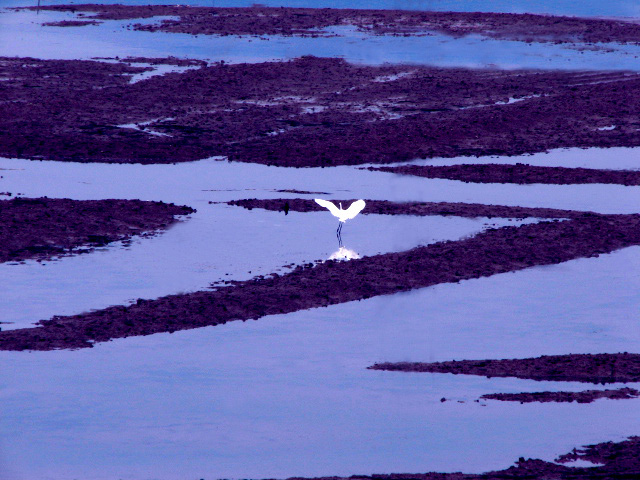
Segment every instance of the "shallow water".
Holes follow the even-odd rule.
[[[618,439],[639,432],[640,400],[598,401],[589,405],[524,405],[475,400],[484,393],[587,389],[584,384],[369,371],[366,367],[378,361],[508,358],[567,353],[634,351],[640,333],[629,321],[629,313],[638,311],[640,246],[608,255],[324,308],[195,330],[120,340],[76,352],[1,353],[0,395],[3,405],[0,438],[12,438],[0,447],[10,478],[162,479],[323,475],[408,471],[481,471],[506,467],[521,455],[550,459],[581,444]],[[321,197],[467,201],[562,208],[595,207],[610,211],[637,211],[639,188],[602,185],[601,194],[587,188],[566,189],[561,186],[494,186],[396,176],[346,167],[327,169],[288,169],[211,160],[173,165],[100,165],[1,159],[2,189],[34,196],[89,198],[138,198],[169,201],[193,206],[199,211],[156,238],[135,240],[129,248],[113,245],[98,252],[49,262],[0,265],[3,319],[17,327],[56,314],[68,314],[134,299],[203,288],[221,278],[248,278],[288,264],[327,258],[337,247],[334,218],[327,213],[267,212],[207,203],[245,197],[271,198],[300,196],[273,191],[289,188],[329,193]],[[486,226],[486,219],[361,215],[344,225],[344,244],[364,255],[470,234]]]
[[[615,147],[613,148],[591,148],[587,149],[575,148],[555,149],[549,152],[543,152],[534,154],[517,156],[490,156],[474,158],[464,157],[419,160],[398,163],[393,165],[413,164],[418,165],[431,165],[435,166],[463,164],[512,164],[521,163],[536,166],[622,170],[640,170],[640,148]]]
[[[366,171],[355,167],[292,169],[210,160],[172,165],[110,165],[0,159],[0,190],[29,197],[47,196],[78,199],[135,198],[184,204],[196,208],[197,212],[159,236],[133,240],[130,245],[113,244],[92,254],[64,258],[43,264],[33,261],[0,264],[0,302],[3,306],[0,318],[6,328],[18,328],[55,315],[74,314],[93,309],[176,293],[199,290],[224,280],[240,280],[287,270],[286,266],[328,259],[339,249],[335,233],[336,221],[328,212],[283,214],[255,209],[251,211],[218,203],[239,198],[284,198],[301,196],[276,191],[292,189],[325,193],[305,197],[385,199],[395,201],[449,201],[543,207],[611,213],[635,213],[640,205],[640,188],[614,185],[507,185],[477,184]],[[343,231],[344,244],[361,256],[404,250],[438,241],[472,235],[489,226],[513,225],[523,223],[511,220],[367,215],[360,215],[356,220],[348,222]],[[619,157],[634,158],[636,150],[620,152]],[[565,151],[549,153],[546,158],[564,157]]]
[[[270,61],[296,58],[305,55],[325,57],[341,57],[352,62],[369,64],[396,63],[410,63],[449,67],[498,68],[514,69],[521,68],[560,69],[640,70],[640,46],[632,45],[602,44],[595,50],[583,44],[570,44],[532,43],[490,39],[474,35],[458,38],[435,33],[429,36],[417,37],[372,36],[361,33],[354,28],[343,27],[330,29],[339,36],[311,38],[272,36],[254,37],[191,35],[174,33],[133,31],[125,27],[132,23],[156,23],[160,18],[119,21],[107,21],[99,25],[66,28],[42,26],[41,23],[74,18],[71,13],[0,10],[0,56],[18,56],[51,59],[89,59],[95,57],[135,56],[158,57],[174,56],[202,59],[212,62],[223,60],[229,63]]]
[[[308,7],[313,8],[351,8],[425,10],[446,11],[480,11],[514,13],[533,13],[577,16],[630,17],[640,16],[640,6],[632,0],[611,0],[605,3],[600,0],[493,0],[489,3],[485,0],[423,0],[262,0],[260,4],[270,6]],[[96,0],[89,2],[85,0],[42,0],[42,5],[94,3],[99,4],[118,3],[128,5],[145,5],[150,3],[162,5],[176,5],[176,0],[121,0],[117,2],[113,0]],[[197,6],[236,7],[249,6],[257,2],[253,0],[183,0],[178,4]],[[3,6],[33,6],[37,4],[37,0],[3,0]]]
[[[131,246],[113,245],[93,254],[65,258],[43,265],[32,260],[21,265],[0,264],[0,302],[3,306],[0,321],[9,322],[3,329],[24,327],[57,314],[75,314],[92,309],[132,302],[139,298],[150,299],[169,294],[206,289],[214,282],[245,279],[288,270],[283,266],[327,259],[338,251],[334,221],[328,222],[328,214],[292,214],[285,220],[283,213],[238,211],[234,208],[217,207],[190,219],[155,238],[135,240]],[[404,217],[392,219],[384,216],[369,216],[347,226],[343,237],[348,247],[361,256],[409,249],[421,245],[468,236],[481,231],[485,225],[522,224],[505,220],[427,217]]]
[[[4,456],[15,478],[21,478],[165,479],[350,474],[369,472],[479,471],[506,467],[521,455],[550,459],[581,444],[620,439],[640,429],[640,400],[597,401],[592,404],[517,404],[473,401],[484,393],[554,390],[579,390],[594,387],[584,384],[370,371],[365,368],[377,361],[520,357],[564,353],[633,351],[639,339],[639,330],[628,323],[628,312],[639,310],[640,275],[626,273],[640,266],[640,248],[634,247],[606,256],[540,268],[291,314],[188,331],[119,340],[76,352],[0,353],[5,369],[2,378],[3,419],[0,425]]]
[[[0,352],[0,477],[14,480],[245,478],[364,474],[376,472],[479,471],[506,468],[521,456],[550,459],[585,444],[621,439],[640,433],[640,400],[600,400],[590,404],[516,404],[474,400],[486,393],[589,389],[593,385],[432,374],[409,374],[366,370],[374,362],[526,357],[552,354],[636,351],[640,336],[635,320],[640,306],[640,246],[606,255],[323,308],[187,331],[118,340],[80,351]],[[70,314],[132,300],[206,288],[213,282],[270,273],[291,264],[327,259],[338,249],[335,218],[325,212],[311,213],[251,211],[216,203],[241,198],[287,198],[305,196],[276,192],[285,188],[328,193],[306,196],[482,203],[628,213],[640,211],[640,188],[611,185],[491,185],[406,177],[345,167],[326,169],[288,169],[210,160],[172,165],[106,165],[0,159],[0,190],[31,197],[46,196],[80,199],[135,198],[190,205],[199,211],[157,236],[109,246],[93,253],[40,263],[0,264],[0,321],[12,321],[2,328],[20,327],[55,314]],[[372,38],[347,30],[344,37],[307,39],[216,38],[128,31],[122,21],[81,28],[41,27],[40,22],[66,17],[61,14],[0,11],[0,55],[30,55],[41,58],[89,58],[93,56],[179,56],[240,62],[291,58],[308,53],[369,63],[408,62],[439,65],[556,68],[638,68],[640,47],[615,47],[613,51],[582,52],[562,46],[439,36]],[[506,220],[361,215],[343,227],[344,245],[363,256],[468,235],[492,225],[515,224]],[[636,2],[565,1],[356,1],[325,0],[312,6],[359,6],[371,8],[453,9],[544,12],[580,15],[640,15]],[[485,162],[602,168],[640,168],[640,149],[567,149],[529,156],[502,158],[432,159],[429,164]],[[254,0],[188,0],[182,3],[209,5],[246,5]],[[6,0],[2,6],[35,4],[19,0]],[[310,6],[310,0],[296,0],[287,5]]]
[[[293,170],[224,162],[216,160],[175,165],[96,165],[0,159],[4,179],[0,179],[0,188],[32,197],[43,196],[82,199],[125,198],[142,198],[189,205],[199,211],[155,238],[134,239],[128,247],[117,244],[103,248],[93,254],[64,258],[51,262],[28,261],[22,264],[0,264],[0,302],[3,306],[0,321],[9,322],[4,328],[17,328],[57,314],[73,314],[96,308],[180,292],[199,290],[221,280],[239,280],[283,270],[283,266],[327,259],[339,249],[335,233],[337,221],[327,212],[285,214],[255,209],[251,211],[222,204],[208,204],[235,198],[260,197],[274,198],[298,196],[273,191],[279,189],[299,189],[305,186],[331,195],[307,195],[336,198],[362,197],[379,198],[387,195],[381,177],[354,168]],[[472,235],[489,226],[516,225],[524,222],[504,219],[480,219],[370,215],[361,215],[345,225],[342,236],[346,246],[362,256],[404,250],[438,241]]]

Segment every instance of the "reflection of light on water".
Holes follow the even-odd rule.
[[[327,259],[332,260],[346,260],[359,259],[360,255],[354,251],[342,246]]]

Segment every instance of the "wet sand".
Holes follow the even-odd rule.
[[[517,155],[564,147],[640,146],[637,118],[640,114],[640,74],[625,72],[528,71],[475,70],[404,65],[378,67],[349,64],[343,60],[305,57],[291,61],[254,64],[218,64],[148,78],[131,84],[132,75],[148,71],[157,59],[148,59],[149,67],[132,66],[144,59],[134,58],[118,62],[41,60],[26,58],[0,58],[3,94],[8,100],[0,105],[0,156],[83,162],[172,163],[226,155],[231,161],[298,167],[391,163],[419,158],[495,155]]]
[[[512,466],[504,470],[488,472],[483,474],[439,473],[409,474],[403,473],[393,474],[359,475],[348,477],[349,480],[473,480],[517,480],[521,479],[534,480],[550,479],[557,480],[580,480],[595,479],[628,480],[640,478],[640,437],[631,437],[625,441],[601,443],[574,450],[557,458],[555,463],[548,462],[537,459],[526,459],[522,457]],[[594,467],[573,467],[562,465],[562,463],[569,463],[576,460],[582,460],[594,463]],[[313,480],[347,480],[347,477],[320,477]]]
[[[601,19],[545,15],[469,12],[443,12],[396,10],[277,8],[256,5],[248,8],[223,8],[151,5],[147,6],[83,4],[73,5],[41,6],[41,10],[65,11],[74,12],[92,20],[129,20],[163,16],[180,17],[176,19],[166,19],[154,24],[132,24],[133,29],[153,32],[158,31],[199,35],[255,35],[316,36],[327,35],[320,30],[334,26],[353,26],[364,32],[377,35],[425,35],[436,32],[458,37],[472,34],[483,35],[491,38],[533,42],[575,42],[598,43],[605,42],[640,43],[640,26],[635,23],[612,19]],[[61,26],[70,26],[63,21]]]
[[[299,266],[289,274],[260,277],[205,291],[167,296],[152,300],[140,299],[130,306],[116,306],[72,316],[56,316],[49,320],[42,320],[37,327],[0,332],[0,350],[45,350],[89,347],[94,343],[113,339],[222,324],[229,321],[256,319],[272,314],[281,314],[405,291],[445,283],[515,271],[538,265],[550,265],[577,258],[595,256],[640,243],[640,215],[585,215],[571,220],[546,222],[487,230],[473,237],[455,241],[446,241],[401,252],[371,256],[345,262],[335,261]]]
[[[598,399],[627,399],[638,398],[640,394],[638,390],[630,388],[622,388],[614,390],[589,390],[578,392],[552,392],[502,393],[481,395],[480,399],[484,399],[525,403],[538,402],[542,403],[551,402],[561,402],[565,403],[569,402],[586,403],[590,403]]]
[[[553,167],[542,167],[518,163],[514,165],[494,164],[468,164],[445,166],[421,166],[411,165],[392,167],[369,167],[368,170],[432,178],[448,179],[474,183],[502,183],[525,184],[554,184],[558,185],[579,184],[617,184],[629,186],[635,186],[640,185],[640,171]]]
[[[378,363],[368,368],[375,370],[380,370],[406,372],[420,372],[447,373],[493,377],[511,377],[544,381],[572,381],[592,383],[640,382],[640,354],[625,353],[612,354],[578,354],[560,355],[521,359],[483,360],[468,360],[428,363],[414,362]]]
[[[21,261],[28,259],[46,260],[66,254],[90,252],[93,248],[117,241],[129,240],[132,236],[151,234],[176,222],[176,216],[189,214],[194,212],[193,208],[158,202],[131,200],[82,200],[39,198],[15,198],[11,200],[0,200],[0,262]]]

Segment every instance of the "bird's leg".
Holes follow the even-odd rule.
[[[342,244],[341,232],[342,228],[342,224],[340,221],[337,231],[337,236],[339,241],[339,245],[341,248]]]

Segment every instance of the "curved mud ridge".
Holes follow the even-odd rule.
[[[457,202],[396,202],[384,200],[372,200],[368,199],[362,214],[402,215],[425,216],[437,215],[442,216],[457,216],[469,218],[485,217],[514,218],[536,218],[557,219],[602,216],[598,213],[546,208],[461,203]],[[318,212],[327,210],[311,199],[254,199],[231,200],[223,203],[234,206],[239,206],[249,210],[256,208],[281,212]],[[348,199],[336,200],[332,199],[333,203],[348,205],[358,199]]]
[[[640,437],[631,437],[624,441],[618,442],[608,442],[587,446],[562,455],[556,459],[557,464],[537,459],[526,459],[522,457],[512,466],[506,469],[479,474],[447,473],[436,473],[410,474],[404,473],[392,474],[356,475],[349,477],[322,477],[306,480],[526,480],[591,480],[595,479],[622,480],[630,480],[640,478]],[[572,467],[561,464],[571,462],[577,460],[584,460],[594,463],[594,467]]]
[[[64,20],[62,21],[50,22],[46,22],[41,25],[45,26],[66,27],[77,27],[91,25],[98,25],[103,23],[95,20]]]
[[[626,353],[612,354],[577,354],[542,356],[536,358],[516,359],[484,360],[465,360],[428,363],[416,362],[391,362],[377,363],[367,368],[374,370],[409,372],[447,373],[485,376],[489,378],[496,377],[511,377],[544,381],[571,381],[595,383],[640,382],[640,354]]]
[[[54,199],[46,198],[15,198],[11,200],[0,200],[0,262],[34,259],[43,260],[70,253],[86,252],[97,246],[102,246],[115,241],[126,240],[135,235],[150,234],[175,222],[178,215],[185,215],[195,212],[193,208],[159,202],[132,200],[86,200]]]
[[[299,267],[287,274],[249,280],[207,291],[168,296],[152,300],[140,300],[129,306],[116,306],[72,316],[56,316],[49,320],[40,321],[37,327],[0,332],[0,350],[44,350],[91,347],[93,343],[119,338],[202,327],[237,320],[257,319],[270,314],[282,314],[420,288],[438,284],[488,276],[522,269],[538,265],[549,265],[577,258],[595,256],[632,245],[640,245],[640,215],[582,216],[564,221],[554,221],[488,230],[470,238],[443,242],[396,253],[372,256],[346,262],[329,261],[317,265],[309,264]]]
[[[448,12],[397,10],[285,8],[276,8],[257,5],[249,8],[228,8],[150,5],[146,6],[82,4],[33,7],[27,7],[32,10],[68,11],[78,13],[80,21],[139,19],[160,16],[173,16],[179,19],[167,19],[155,24],[132,24],[135,30],[212,35],[249,35],[322,36],[328,33],[317,30],[335,26],[353,26],[364,32],[377,35],[427,35],[433,31],[457,37],[473,34],[495,38],[531,42],[583,42],[590,43],[599,42],[640,43],[640,26],[634,23],[617,20],[529,14],[516,14],[481,12]],[[66,20],[57,26],[71,26]]]
[[[499,164],[466,164],[446,166],[423,166],[411,165],[392,167],[368,167],[369,171],[378,171],[429,178],[435,178],[457,180],[469,183],[502,183],[525,184],[554,184],[558,185],[577,184],[616,184],[628,186],[635,186],[640,185],[640,171],[630,170],[617,170],[553,167],[535,166],[519,163],[513,165]]]
[[[613,390],[608,389],[604,390],[589,390],[577,392],[560,392],[506,393],[486,394],[481,396],[480,399],[484,399],[515,402],[526,403],[537,402],[541,403],[552,402],[568,403],[572,402],[583,403],[590,403],[598,399],[604,398],[609,399],[631,399],[640,397],[640,391],[627,387]]]
[[[150,70],[159,59],[147,59],[145,67],[130,65],[144,60],[140,58],[111,62],[68,60],[46,60],[0,57],[1,95],[6,101],[0,102],[0,156],[81,162],[172,163],[221,156],[233,161],[297,167],[392,163],[420,158],[525,154],[563,147],[639,146],[640,74],[629,72],[527,71],[476,70],[405,65],[368,66],[352,64],[340,59],[305,57],[291,61],[227,65],[222,62],[181,72],[155,76],[130,84],[133,75]],[[197,66],[198,62],[172,60],[176,64]]]

